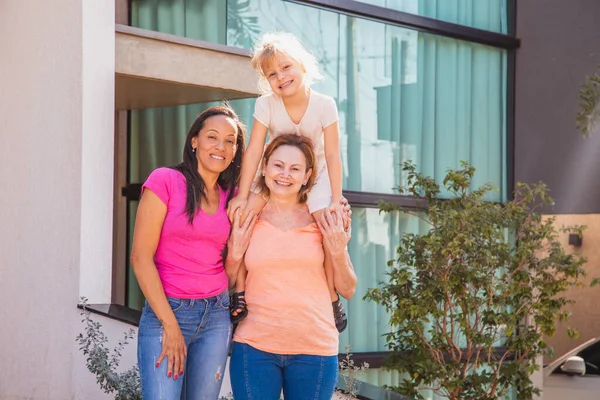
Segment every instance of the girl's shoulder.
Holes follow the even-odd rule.
[[[278,97],[278,96],[273,93],[268,93],[270,94],[264,94],[260,96],[256,99],[256,103],[259,104],[269,104],[274,102],[277,101]]]
[[[335,100],[330,96],[319,92],[318,92],[313,89],[311,89],[311,96],[314,96],[313,100],[321,101],[326,102],[331,102]]]
[[[311,89],[311,102],[319,107],[314,107],[322,111],[330,111],[332,107],[337,109],[335,101],[332,97],[318,92]]]

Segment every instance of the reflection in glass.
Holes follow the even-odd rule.
[[[356,0],[360,2],[387,8],[398,11],[409,13],[453,23],[490,31],[502,33],[507,33],[507,4],[506,0],[478,0],[474,1],[454,0]]]
[[[387,262],[395,258],[400,238],[404,233],[427,233],[428,225],[415,216],[397,212],[391,213],[380,213],[378,209],[370,208],[360,208],[354,207],[352,215],[352,239],[349,245],[349,250],[356,274],[359,279],[354,297],[349,301],[342,300],[348,312],[348,328],[340,336],[340,351],[343,351],[346,345],[350,345],[353,352],[382,351],[387,351],[385,339],[382,335],[390,331],[389,316],[382,307],[373,302],[367,302],[362,299],[368,289],[377,287],[379,282],[387,280],[386,272],[388,271]]]

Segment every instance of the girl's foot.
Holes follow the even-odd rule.
[[[247,316],[248,312],[247,305],[246,307],[245,292],[244,291],[240,292],[234,292],[231,297],[230,306],[231,323],[236,324],[240,322]]]
[[[343,332],[347,326],[347,317],[343,307],[341,301],[338,296],[338,300],[332,302],[332,305],[334,314],[335,324],[337,329],[339,333]]]

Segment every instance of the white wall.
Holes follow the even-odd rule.
[[[115,89],[115,0],[84,0],[82,14],[82,40],[83,44],[82,73],[82,118],[81,215],[80,289],[80,293],[87,297],[89,303],[110,303],[111,295],[112,252],[113,230],[113,189],[115,113],[114,109]]]
[[[58,399],[81,398],[75,392],[79,371],[84,368],[74,340],[81,328],[76,304],[81,293],[95,299],[106,299],[110,292],[110,258],[112,207],[112,163],[114,84],[113,50],[114,42],[114,0],[63,0],[43,1],[2,0],[0,8],[0,181],[2,188],[0,200],[0,358],[4,367],[0,377],[0,399]],[[90,277],[90,268],[80,268],[80,264],[93,266],[93,279],[85,278],[90,285],[80,284],[80,277]],[[90,374],[90,393],[97,387]],[[90,52],[83,52],[83,45],[89,46]]]
[[[53,4],[16,0],[4,0],[0,6],[0,133],[3,139],[0,148],[0,180],[2,187],[0,210],[0,253],[2,257],[0,287],[0,357],[8,367],[0,374],[0,397],[70,399],[73,340],[72,334],[77,315],[74,309],[78,296],[78,272],[80,248],[81,150],[81,45],[81,0],[56,0]]]

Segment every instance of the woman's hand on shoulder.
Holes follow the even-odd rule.
[[[318,219],[316,222],[320,229],[323,235],[323,242],[325,249],[333,255],[345,253],[347,245],[351,237],[351,232],[350,223],[348,223],[348,228],[345,230],[344,223],[344,216],[341,214],[344,212],[337,208],[335,212],[331,213],[329,209],[325,209],[322,214],[322,218]]]
[[[229,219],[232,224],[239,209],[241,215],[243,214],[246,208],[248,200],[247,198],[244,198],[238,195],[229,201],[227,209],[227,214]]]
[[[248,247],[252,232],[258,216],[252,211],[246,216],[245,220],[242,220],[242,212],[239,210],[235,212],[231,228],[231,233],[228,242],[228,257],[233,261],[240,261],[243,257]]]

